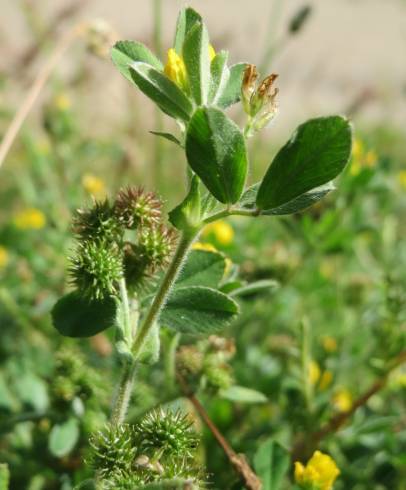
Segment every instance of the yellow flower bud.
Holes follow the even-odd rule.
[[[325,391],[331,384],[333,379],[333,375],[331,371],[327,370],[322,373],[318,387],[321,391]]]
[[[321,341],[324,350],[329,353],[333,353],[337,351],[337,342],[335,338],[331,336],[324,336]]]
[[[35,208],[28,208],[22,211],[21,211],[14,216],[13,222],[16,227],[20,229],[25,230],[31,229],[36,230],[42,229],[46,224],[46,220],[45,216],[42,211]]]
[[[398,173],[398,180],[401,186],[405,189],[406,189],[406,170],[403,170]]]
[[[165,64],[164,72],[166,76],[179,86],[180,90],[187,91],[188,89],[188,85],[186,67],[184,62],[181,56],[176,53],[175,49],[172,48],[168,50],[168,60],[166,66]]]
[[[0,245],[0,269],[5,268],[9,261],[9,254],[6,248]]]
[[[91,174],[84,174],[82,178],[82,185],[86,192],[87,192],[96,198],[104,197],[105,193],[105,184],[103,180]]]
[[[344,388],[336,392],[332,399],[332,403],[335,409],[340,412],[345,412],[349,411],[352,407],[353,399],[351,394],[349,390]]]
[[[309,368],[308,374],[310,381],[311,385],[316,385],[319,380],[321,375],[321,371],[319,366],[317,362],[313,360],[312,360],[309,365],[308,370]]]
[[[321,453],[320,451],[316,451],[305,467],[301,462],[295,462],[295,468],[294,475],[296,483],[303,488],[307,488],[310,486],[317,488],[319,490],[331,490],[336,479],[340,473],[340,472],[334,460],[329,455]]]
[[[214,48],[210,43],[209,46],[209,57],[211,62],[215,57],[216,55],[216,52]]]
[[[219,220],[207,226],[204,231],[204,236],[208,236],[213,235],[217,242],[222,245],[226,246],[231,244],[234,238],[234,230],[231,225],[227,221]]]

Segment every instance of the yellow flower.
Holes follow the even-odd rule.
[[[209,57],[211,62],[214,58],[215,58],[216,54],[214,47],[210,44],[209,45]]]
[[[84,174],[82,178],[82,185],[85,190],[90,194],[95,197],[103,197],[105,194],[105,184],[103,180],[91,174]]]
[[[350,170],[351,175],[355,176],[359,174],[364,168],[371,168],[375,167],[378,160],[378,154],[373,150],[366,150],[363,142],[358,138],[354,140],[352,151],[352,161],[351,165]]]
[[[320,451],[316,451],[305,467],[301,462],[295,462],[295,468],[294,475],[296,483],[303,488],[310,486],[315,487],[319,490],[331,490],[336,479],[340,473],[340,472],[334,460],[329,455],[321,453]]]
[[[310,381],[310,382],[313,386],[316,385],[319,380],[321,375],[321,371],[319,366],[317,362],[313,360],[311,360],[309,364],[308,369],[309,370],[308,374]]]
[[[56,108],[60,111],[67,111],[71,106],[71,101],[67,94],[65,93],[61,93],[54,98],[54,104]]]
[[[46,220],[45,216],[41,210],[34,208],[28,208],[21,211],[14,216],[14,225],[18,228],[23,230],[32,229],[38,230],[43,228],[46,224]]]
[[[222,245],[226,246],[232,243],[234,236],[234,231],[232,227],[227,221],[219,220],[207,226],[202,234],[205,236],[213,235],[217,242]]]
[[[185,64],[183,59],[173,48],[169,48],[167,55],[167,62],[164,68],[165,75],[178,85],[180,89],[187,92],[189,87],[188,83],[187,72]],[[211,44],[209,46],[209,56],[211,62],[216,55],[215,50]]]
[[[406,170],[403,170],[398,173],[398,180],[400,184],[403,188],[404,189],[406,189]]]
[[[322,345],[324,350],[329,353],[333,353],[337,351],[337,342],[335,338],[331,336],[324,336],[322,339]]]
[[[167,63],[164,68],[165,75],[175,83],[184,91],[188,91],[188,85],[186,67],[182,57],[176,53],[175,49],[172,48],[168,50],[168,59]]]
[[[352,406],[353,401],[352,396],[349,390],[343,388],[338,391],[335,394],[332,399],[332,403],[335,409],[340,412],[346,412],[350,410]]]
[[[331,384],[333,379],[333,375],[331,371],[327,370],[322,373],[318,387],[322,391],[326,390]]]
[[[200,250],[213,252],[217,252],[217,249],[211,244],[209,243],[197,242],[193,244],[192,249],[196,250]]]
[[[6,248],[0,245],[0,269],[4,268],[8,263],[9,261],[9,256],[8,252]]]

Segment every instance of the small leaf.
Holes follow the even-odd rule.
[[[242,297],[251,296],[259,293],[266,292],[277,289],[279,287],[279,283],[276,281],[271,279],[267,280],[259,280],[246,285],[243,285],[231,291],[231,296],[235,296]]]
[[[340,116],[332,116],[313,119],[299,126],[289,142],[279,151],[269,168],[259,188],[256,202],[259,209],[268,210],[282,206],[307,192],[331,181],[343,170],[350,157],[352,144],[352,133],[350,124],[346,119]]]
[[[192,95],[197,105],[203,105],[207,103],[209,94],[210,84],[210,68],[209,45],[209,38],[207,30],[204,24],[200,22],[195,24],[186,37],[183,47],[183,57],[187,72]]]
[[[194,231],[200,224],[201,220],[201,198],[199,186],[199,181],[198,176],[194,175],[191,182],[189,191],[182,203],[169,212],[169,221],[179,230],[186,232],[190,230]]]
[[[254,468],[258,476],[260,477],[263,484],[263,490],[280,490],[282,487],[283,481],[290,467],[290,456],[288,451],[278,443],[272,439],[269,439],[260,445],[254,456]]]
[[[91,337],[101,332],[114,325],[116,320],[117,307],[116,300],[109,298],[102,300],[90,300],[83,298],[79,292],[75,291],[64,296],[56,303],[51,312],[54,326],[62,335],[70,337]]]
[[[111,54],[112,60],[118,69],[128,80],[132,82],[129,66],[134,62],[143,62],[148,64],[160,71],[163,71],[163,66],[159,59],[142,43],[131,41],[119,41],[112,47]]]
[[[193,115],[188,127],[186,139],[186,151],[188,162],[193,170],[201,179],[211,193],[222,203],[235,203],[240,197],[244,187],[248,168],[248,162],[244,138],[238,126],[221,111],[214,108],[199,108]]]
[[[161,137],[173,143],[174,143],[182,148],[183,148],[183,146],[181,142],[173,135],[170,133],[155,131],[150,131],[151,134]]]
[[[50,433],[48,442],[48,446],[51,453],[55,456],[60,458],[70,453],[74,447],[78,440],[79,436],[79,428],[77,419],[72,418],[62,424],[54,425]]]
[[[254,404],[255,403],[264,403],[268,401],[268,398],[262,393],[252,389],[236,385],[220,391],[220,396],[225,399],[235,402]]]
[[[156,322],[150,330],[145,340],[142,351],[140,355],[137,360],[146,364],[152,365],[158,362],[160,354],[160,331],[159,326]]]
[[[33,372],[28,371],[20,374],[13,385],[15,391],[22,402],[28,405],[38,412],[45,411],[49,405],[49,400],[47,388],[47,383]]]
[[[182,55],[184,40],[185,42],[185,38],[196,23],[202,22],[202,18],[196,11],[189,7],[181,10],[179,14],[176,27],[176,31],[174,43],[174,47],[176,52],[180,55]]]
[[[188,121],[192,113],[193,108],[191,103],[184,93],[180,90],[176,84],[162,73],[149,65],[141,62],[136,62],[131,65],[130,70],[132,79],[137,85],[140,90],[157,104],[163,112],[176,119]]]
[[[304,210],[311,206],[323,198],[329,193],[335,189],[333,182],[328,182],[327,184],[317,187],[278,207],[261,211],[261,215],[284,215],[293,214]],[[239,203],[243,208],[252,209],[256,209],[256,199],[258,190],[260,184],[255,184],[248,189],[243,195]]]
[[[220,96],[218,97],[217,104],[219,107],[224,109],[236,103],[240,100],[241,96],[241,90],[244,72],[247,65],[246,63],[240,63],[234,65],[230,67],[230,73],[228,81],[225,86]]]
[[[209,98],[209,102],[216,105],[218,99],[224,91],[230,77],[230,71],[227,66],[228,52],[224,51],[219,52],[211,62],[211,80]]]
[[[160,323],[167,326],[182,332],[192,334],[209,334],[219,330],[230,322],[239,311],[238,304],[230,297],[214,289],[200,286],[191,286],[179,288],[174,290],[169,299],[161,314]]]
[[[215,288],[217,288],[224,275],[226,264],[224,255],[217,252],[202,250],[192,250],[189,255],[186,263],[176,283],[176,287],[197,286],[205,286]]]

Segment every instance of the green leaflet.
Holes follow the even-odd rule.
[[[352,143],[352,133],[350,124],[344,117],[338,116],[316,118],[300,125],[286,145],[279,151],[269,168],[259,188],[256,201],[257,207],[263,210],[273,209],[286,204],[305,193],[331,181],[342,171],[350,158]]]
[[[175,83],[155,68],[143,62],[135,62],[130,67],[130,71],[132,79],[141,91],[158,105],[163,112],[176,119],[188,121],[192,113],[193,109],[191,102]]]
[[[199,108],[193,115],[188,127],[186,139],[186,153],[189,164],[193,170],[201,179],[211,193],[222,203],[233,203],[237,202],[243,191],[248,169],[248,161],[244,138],[238,126],[219,109],[211,108]]]
[[[95,335],[116,324],[117,303],[115,299],[109,298],[102,300],[89,300],[83,297],[80,292],[74,291],[60,298],[53,308],[51,313],[54,326],[62,335],[70,337],[90,337]]]
[[[172,293],[160,316],[160,323],[175,329],[181,332],[192,334],[207,334],[215,332],[219,330],[230,322],[239,311],[238,304],[231,298],[225,294],[209,287],[197,286],[189,286],[176,289]]]
[[[130,65],[135,62],[145,62],[161,72],[163,70],[163,66],[160,60],[144,45],[138,42],[124,40],[116,43],[111,50],[111,57],[113,62],[125,78],[132,82],[133,81],[130,72]]]

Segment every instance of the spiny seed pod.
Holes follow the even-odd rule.
[[[203,353],[198,350],[195,346],[181,346],[176,355],[176,364],[178,369],[182,371],[186,374],[196,375],[200,373],[203,367],[203,362],[204,358]]]
[[[136,449],[134,443],[134,431],[131,425],[126,424],[122,424],[118,426],[107,424],[104,429],[98,432],[91,437],[89,442],[92,449],[92,453],[89,462],[93,469],[99,473],[103,477],[109,477],[118,471],[126,472],[130,472],[136,455]]]
[[[123,271],[122,256],[118,249],[103,242],[86,242],[88,241],[79,244],[76,255],[71,258],[71,264],[69,271],[71,277],[71,281],[74,285],[91,299],[101,299],[117,294],[117,284],[123,275]]]
[[[139,450],[146,454],[154,454],[157,452],[162,455],[179,456],[188,458],[191,457],[198,444],[198,438],[191,422],[186,415],[182,414],[180,411],[174,412],[158,409],[148,414],[138,425],[136,429],[137,438],[139,441]]]
[[[130,229],[135,229],[141,226],[146,226],[151,227],[159,223],[161,219],[161,214],[162,202],[151,192],[146,192],[142,189],[138,189],[133,187],[129,187],[119,192],[116,199],[114,208],[116,217],[125,228]]]
[[[92,207],[85,209],[78,209],[73,219],[73,231],[80,238],[91,241],[96,240],[108,242],[116,242],[121,240],[123,233],[121,226],[114,213],[114,211],[108,199],[103,200],[105,201],[95,201]]]
[[[165,226],[162,225],[151,228],[145,228],[141,229],[138,238],[138,243],[136,247],[136,251],[142,259],[148,261],[150,269],[152,273],[161,268],[168,263],[174,244],[175,234],[172,229],[167,229]]]
[[[140,253],[138,247],[135,245],[127,242],[124,247],[124,256],[123,261],[124,271],[127,287],[131,289],[137,289],[141,288],[145,285],[147,280],[151,280],[153,276],[148,258]]]
[[[207,364],[204,369],[204,373],[208,381],[209,387],[213,388],[216,390],[229,388],[233,383],[233,379],[230,367],[226,365],[221,365]]]

